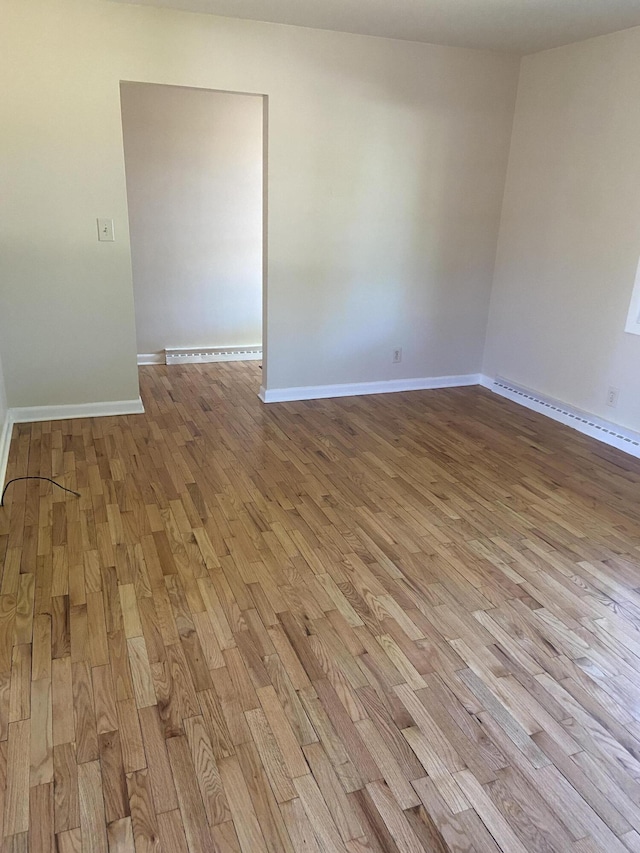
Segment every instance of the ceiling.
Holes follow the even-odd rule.
[[[120,2],[208,13],[216,15],[439,44],[523,53],[529,53],[640,25],[640,0],[114,0]]]

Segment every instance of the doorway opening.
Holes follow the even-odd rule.
[[[120,88],[137,340],[139,364],[182,364],[195,362],[255,360],[262,364],[266,209],[266,96],[159,84],[121,81]]]

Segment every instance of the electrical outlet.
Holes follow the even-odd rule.
[[[608,390],[607,397],[607,405],[610,407],[616,407],[617,405],[619,393],[619,389],[615,387],[611,386]]]
[[[402,360],[402,348],[397,348],[393,350],[393,354],[392,363],[400,363]]]

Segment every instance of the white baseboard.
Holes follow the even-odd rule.
[[[640,459],[640,434],[560,401],[518,385],[500,377],[493,378],[481,375],[480,384],[497,394],[570,427],[584,434],[625,452]]]
[[[12,434],[12,430],[14,421],[10,409],[5,416],[4,423],[0,425],[0,494],[4,487],[10,448]]]
[[[118,401],[112,401],[78,404],[26,407],[10,408],[9,413],[14,423],[34,422],[56,420],[137,414],[145,413],[142,401],[139,396],[137,399]]]
[[[137,365],[143,365],[164,364],[165,360],[164,351],[160,351],[162,352],[137,354]]]
[[[373,382],[368,382],[332,385],[294,387],[275,389],[260,388],[259,397],[264,403],[286,402],[388,393],[468,386],[480,384],[480,375],[476,374],[464,375],[404,379]]]

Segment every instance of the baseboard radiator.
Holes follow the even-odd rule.
[[[261,345],[248,346],[209,347],[185,348],[165,348],[165,365],[232,361],[261,360],[263,354]]]
[[[497,377],[489,387],[500,393],[505,393],[522,398],[523,405],[535,404],[540,407],[549,410],[549,415],[555,419],[597,438],[599,433],[606,442],[605,436],[625,443],[634,449],[628,451],[638,456],[637,448],[640,448],[640,441],[636,440],[636,435],[620,431],[615,425],[568,406],[564,406],[558,401],[537,394],[501,378]],[[588,432],[585,427],[590,428],[594,433]]]

